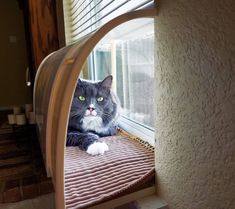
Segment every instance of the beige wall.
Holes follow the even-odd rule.
[[[30,90],[25,84],[25,71],[27,66],[26,47],[24,32],[23,17],[22,11],[19,9],[18,4],[16,0],[8,0],[6,1],[0,1],[0,27],[1,25],[0,34],[0,91],[0,108],[7,107],[15,105],[19,105],[31,102],[31,95]],[[11,35],[16,36],[16,43],[9,43],[9,36],[13,36]]]
[[[235,42],[235,5],[234,0],[159,0],[159,13],[156,19],[156,105],[156,155],[157,189],[159,194],[166,199],[172,209],[235,209],[235,62],[234,58]]]

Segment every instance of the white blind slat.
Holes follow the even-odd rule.
[[[86,35],[91,32],[96,30],[103,25],[112,19],[126,12],[140,9],[154,3],[154,0],[117,0],[87,0],[63,0],[64,2],[65,31],[66,35],[66,42],[71,43]]]

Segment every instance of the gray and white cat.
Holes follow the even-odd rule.
[[[86,80],[79,79],[74,95],[72,102],[69,119],[68,129],[67,134],[67,139],[66,146],[77,146],[81,149],[92,155],[102,154],[109,149],[106,143],[99,141],[99,137],[110,136],[116,134],[117,124],[117,119],[119,114],[120,106],[118,97],[111,91],[112,79],[113,79],[111,75],[109,75],[102,81],[95,82]]]

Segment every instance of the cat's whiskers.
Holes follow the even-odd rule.
[[[77,112],[74,112],[70,114],[70,118],[81,117],[81,112],[79,111],[75,111]]]
[[[103,115],[103,120],[105,120],[110,121],[108,120],[112,119],[112,117],[108,115]]]
[[[70,112],[70,116],[73,117],[78,114],[76,113],[78,112]]]
[[[104,112],[103,111],[103,116],[105,116],[109,118],[113,117],[112,114]]]

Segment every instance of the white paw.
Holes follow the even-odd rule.
[[[109,150],[109,149],[106,143],[102,142],[96,142],[92,144],[88,147],[88,148],[86,152],[89,154],[93,155],[97,155],[102,154],[100,155],[104,154],[104,152]]]

